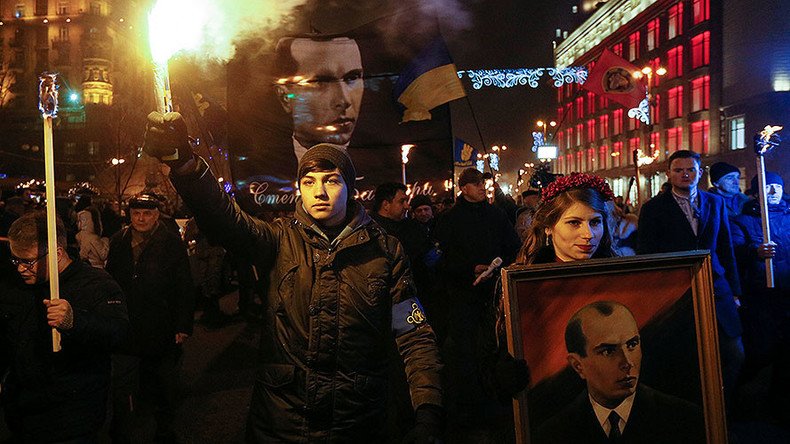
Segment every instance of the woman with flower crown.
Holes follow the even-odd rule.
[[[604,179],[598,176],[581,173],[571,173],[570,175],[561,177],[544,188],[541,202],[536,210],[527,236],[515,263],[524,264],[573,261],[617,256],[613,248],[611,230],[613,218],[606,202],[613,199],[613,192]]]

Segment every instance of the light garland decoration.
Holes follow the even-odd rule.
[[[588,76],[588,70],[583,67],[569,67],[567,68],[533,68],[499,69],[461,70],[457,72],[459,79],[466,75],[471,80],[473,89],[480,89],[484,87],[495,86],[501,88],[511,88],[517,86],[521,86],[528,85],[533,88],[538,88],[540,79],[547,73],[554,81],[554,86],[559,88],[564,85],[573,83],[584,84]]]
[[[637,108],[632,108],[628,110],[628,117],[637,119],[645,124],[650,124],[650,109],[649,100],[646,96],[646,98],[642,100]]]

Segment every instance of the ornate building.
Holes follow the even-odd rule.
[[[43,177],[42,145],[43,141],[41,119],[37,108],[38,96],[37,78],[42,71],[59,72],[60,111],[54,128],[56,178],[67,181],[90,180],[112,166],[110,158],[131,160],[143,137],[145,111],[152,108],[152,89],[145,48],[142,1],[131,0],[0,0],[0,133],[0,178]]]
[[[655,195],[665,179],[666,159],[677,149],[690,149],[702,154],[704,167],[721,160],[742,168],[743,189],[756,171],[751,137],[767,124],[783,125],[790,130],[790,34],[789,21],[769,19],[790,15],[790,2],[730,0],[610,0],[600,5],[595,12],[554,49],[557,66],[591,65],[606,47],[638,67],[666,68],[665,76],[652,75],[650,81],[652,125],[644,125],[627,115],[623,107],[571,84],[558,90],[557,119],[561,124],[555,136],[561,153],[554,166],[555,172],[587,171],[602,175],[610,181],[617,196],[629,191],[632,202],[636,196],[636,187],[627,187],[634,174],[634,151],[639,149],[646,154],[657,152],[655,163],[642,167],[644,197]],[[768,168],[790,172],[790,156],[780,152],[768,158]],[[765,23],[765,29],[755,30],[750,24]]]

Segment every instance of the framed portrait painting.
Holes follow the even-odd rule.
[[[726,432],[710,259],[707,251],[689,252],[528,266],[513,266],[502,270],[508,349],[516,358],[525,359],[531,371],[530,386],[513,401],[517,442],[526,444],[610,442],[611,438],[622,438],[622,442],[659,443],[726,443]]]

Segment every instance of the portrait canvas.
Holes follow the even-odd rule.
[[[503,270],[504,303],[509,351],[517,358],[526,359],[531,375],[530,385],[514,402],[517,443],[606,442],[609,432],[629,438],[629,442],[688,442],[713,443],[726,442],[726,435],[717,341],[717,334],[709,256],[703,251],[595,260],[535,266],[513,266]],[[619,414],[612,418],[603,416],[610,411]]]

